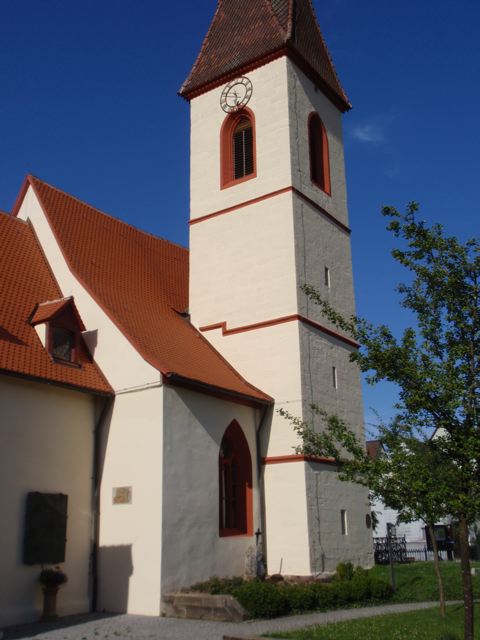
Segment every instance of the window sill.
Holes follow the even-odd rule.
[[[244,178],[235,179],[224,182],[222,182],[221,189],[222,190],[235,186],[256,178],[257,174],[255,170],[254,173],[248,175],[243,177]]]
[[[228,537],[253,537],[253,531],[252,533],[239,530],[235,529],[220,529],[219,533],[219,537],[221,538]]]
[[[312,179],[311,181],[313,186],[314,186],[318,189],[323,193],[329,197],[331,197],[332,196],[331,189],[329,190],[324,189],[323,187],[314,180]]]

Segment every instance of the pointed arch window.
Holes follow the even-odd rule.
[[[221,132],[221,189],[256,177],[255,121],[253,112],[245,107],[240,112],[228,115],[223,124]]]
[[[330,196],[331,194],[330,165],[328,139],[326,129],[322,121],[317,113],[311,113],[309,117],[308,126],[309,149],[310,155],[310,170],[312,182]]]
[[[219,457],[219,532],[221,537],[240,535],[253,535],[252,488],[252,465],[249,447],[243,431],[237,422],[233,421],[227,429],[221,443]]]

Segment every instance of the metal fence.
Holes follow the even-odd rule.
[[[389,541],[388,537],[380,538],[374,538],[374,551],[376,564],[388,564],[390,560],[390,552],[394,563],[406,563],[416,561],[433,561],[433,551],[428,550],[427,546],[418,548],[411,548],[407,546],[405,537],[400,537],[390,536],[390,550],[389,547]],[[448,556],[447,551],[439,551],[439,555],[442,560],[447,560]]]

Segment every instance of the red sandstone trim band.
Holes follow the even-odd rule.
[[[341,230],[349,234],[351,233],[350,228],[341,222],[310,198],[295,187],[289,186],[258,197],[209,214],[192,219],[189,223],[191,226],[222,215],[228,214],[256,203],[290,192],[295,194],[304,201],[318,211]]]
[[[295,455],[284,455],[286,456],[281,456],[265,457],[261,459],[262,465],[269,465],[289,463],[302,462],[311,462],[331,464],[336,464],[336,461],[332,458],[328,458],[315,456]]]
[[[227,336],[245,332],[252,331],[290,322],[297,321],[309,325],[325,334],[341,341],[355,348],[360,347],[357,342],[322,325],[301,315],[296,314],[287,316],[231,329],[227,329],[227,322],[222,322],[198,328],[201,332],[205,332],[218,329],[222,329],[222,335]]]

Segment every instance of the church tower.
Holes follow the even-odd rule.
[[[220,0],[197,60],[180,92],[191,104],[190,311],[193,324],[246,379],[276,399],[274,411],[258,420],[264,512],[264,538],[269,573],[305,575],[334,569],[337,563],[345,559],[364,566],[372,563],[370,519],[367,493],[363,488],[338,482],[336,467],[327,460],[313,460],[294,454],[298,440],[290,425],[278,413],[279,407],[305,419],[311,419],[311,403],[342,416],[363,439],[363,413],[359,373],[348,357],[357,345],[334,329],[301,291],[302,284],[311,284],[343,314],[354,313],[354,300],[342,135],[342,116],[351,106],[339,81],[315,17],[311,0]]]

